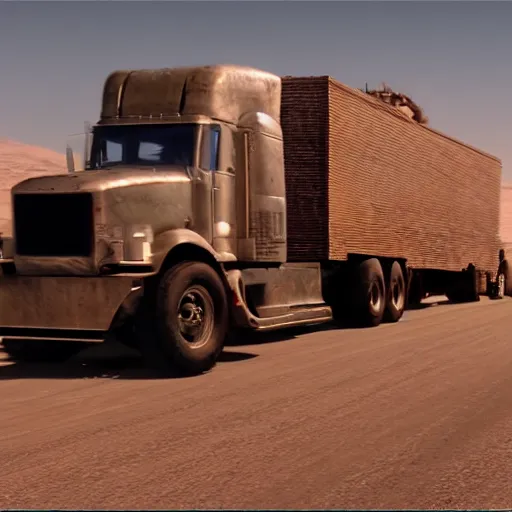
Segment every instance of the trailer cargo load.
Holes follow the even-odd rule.
[[[482,270],[493,271],[498,267],[501,163],[495,158],[412,120],[395,108],[387,105],[361,91],[349,88],[329,77],[286,77],[282,79],[281,125],[283,130],[287,197],[288,261],[318,260],[345,260],[350,253],[405,259],[413,268],[458,271],[472,263]]]

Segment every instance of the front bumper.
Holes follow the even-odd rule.
[[[65,339],[101,339],[109,329],[120,308],[142,292],[141,277],[131,276],[91,277],[52,277],[5,275],[0,277],[0,337],[15,337]]]

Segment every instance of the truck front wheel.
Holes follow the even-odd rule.
[[[361,325],[366,327],[377,326],[382,322],[386,305],[386,298],[384,276],[381,264],[377,258],[373,258],[363,261],[359,266],[359,282],[356,286],[355,297],[355,313],[358,321]]]
[[[184,262],[168,270],[161,279],[156,294],[156,323],[155,342],[161,351],[162,361],[168,369],[175,369],[190,374],[199,374],[210,370],[215,364],[223,348],[228,325],[228,308],[225,290],[220,277],[209,265],[198,262]]]

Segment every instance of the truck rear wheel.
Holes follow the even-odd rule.
[[[488,294],[491,298],[502,299],[505,297],[506,285],[506,279],[504,273],[498,272],[495,285],[491,283],[488,288]]]
[[[358,322],[361,326],[368,327],[377,326],[382,322],[386,305],[385,281],[382,267],[378,259],[372,258],[363,261],[359,266],[359,279],[356,287],[354,300],[355,314]]]
[[[503,287],[502,285],[503,292],[505,296],[512,296],[512,277],[509,264],[507,260],[502,260],[499,266],[498,277],[502,275]]]
[[[403,315],[406,301],[406,292],[405,281],[401,266],[396,260],[391,267],[389,279],[389,283],[387,287],[387,294],[386,307],[384,315],[384,320],[387,322],[398,322]]]
[[[161,353],[160,368],[168,370],[176,370],[189,374],[199,374],[210,370],[215,364],[223,348],[228,325],[228,306],[224,286],[218,274],[207,264],[196,262],[184,262],[168,270],[161,279],[156,294],[156,325],[154,342]]]

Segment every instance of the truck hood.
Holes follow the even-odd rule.
[[[123,168],[111,170],[84,171],[73,174],[68,174],[30,178],[19,183],[12,189],[12,193],[26,193],[51,192],[55,193],[64,192],[98,192],[141,185],[159,184],[182,183],[190,182],[191,180],[186,168],[182,167],[168,167],[158,170],[137,168]]]
[[[46,257],[14,256],[17,272],[24,275],[95,275],[106,261],[121,261],[126,255],[123,248],[121,253],[112,255],[110,245],[114,242],[128,247],[133,229],[150,228],[154,237],[167,231],[186,228],[194,230],[201,227],[203,208],[195,216],[193,183],[201,185],[204,181],[201,176],[193,178],[188,169],[176,167],[156,171],[137,168],[91,171],[29,179],[14,186],[12,193],[20,199],[29,194],[39,195],[38,201],[28,200],[20,203],[19,218],[39,219],[34,223],[25,222],[21,237],[30,241],[32,229],[45,230],[51,226],[47,239],[32,239],[44,247]],[[64,257],[52,253],[52,244],[58,247],[67,231],[75,233],[75,238],[94,238],[94,252],[87,256],[73,255]],[[92,194],[93,212],[90,203],[85,205],[79,201],[70,201],[66,194]],[[93,213],[92,225],[84,220]],[[208,204],[204,210],[205,215],[211,215]],[[211,185],[205,177],[205,184],[208,192]],[[62,220],[67,208],[67,220]],[[14,224],[18,222],[15,213]]]

